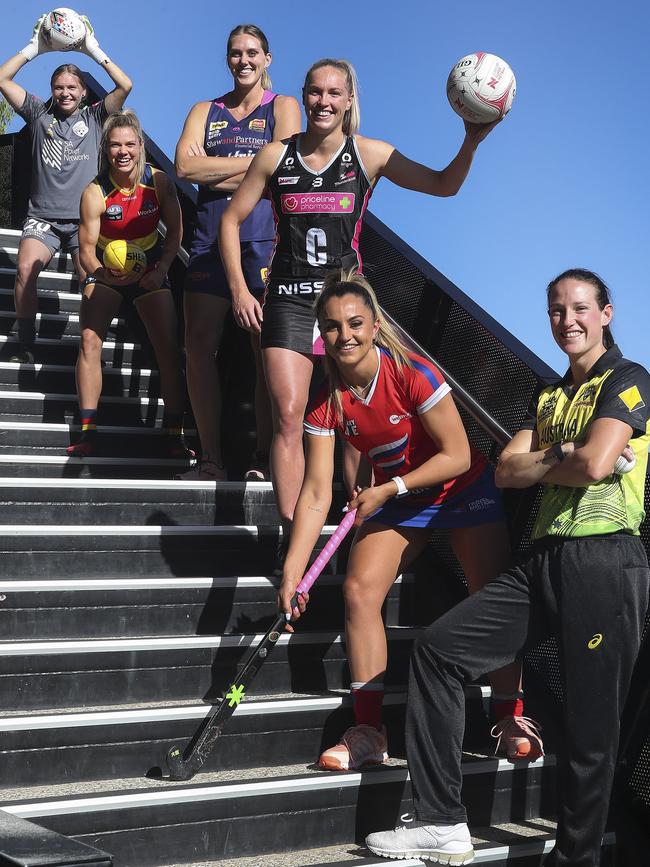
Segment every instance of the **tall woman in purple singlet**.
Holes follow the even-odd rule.
[[[436,196],[451,196],[459,191],[469,170],[476,148],[494,126],[465,123],[465,135],[458,153],[444,170],[436,171],[407,159],[390,144],[358,135],[360,112],[355,71],[347,61],[324,59],[314,64],[307,74],[303,89],[303,101],[308,129],[288,142],[274,141],[258,154],[221,221],[221,251],[233,300],[233,311],[238,324],[255,333],[260,332],[266,377],[273,410],[274,435],[271,450],[272,478],[284,531],[287,538],[304,475],[303,424],[313,366],[314,299],[321,290],[326,269],[361,268],[358,244],[361,224],[372,190],[382,176],[402,187]],[[263,308],[240,265],[240,239],[247,218],[269,188],[277,221],[277,238]]]
[[[186,324],[187,376],[189,393],[201,443],[202,454],[198,467],[182,477],[203,480],[222,480],[226,478],[220,442],[221,395],[215,357],[220,345],[224,321],[231,303],[230,293],[219,254],[218,234],[221,217],[233,193],[239,186],[255,154],[266,144],[292,135],[300,126],[300,110],[295,98],[273,94],[268,71],[271,59],[267,38],[257,26],[249,24],[235,27],[228,37],[226,60],[234,81],[234,89],[214,100],[196,103],[189,113],[176,149],[175,163],[178,176],[199,184],[197,215],[185,288],[184,308]],[[242,226],[239,265],[253,294],[261,299],[275,232],[270,201],[258,202]],[[257,425],[257,453],[247,478],[258,481],[266,479],[270,438],[270,412],[261,363],[258,334],[252,334],[252,343],[257,369],[255,405]]]

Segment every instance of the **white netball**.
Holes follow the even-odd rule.
[[[475,52],[464,57],[455,64],[450,73],[447,82],[447,94],[451,107],[465,120],[477,123],[488,123],[499,119],[507,114],[511,107],[516,93],[516,79],[509,65],[502,59],[496,55],[484,52]]]

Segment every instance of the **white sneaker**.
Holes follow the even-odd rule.
[[[416,858],[429,860],[446,865],[467,865],[475,859],[468,827],[465,823],[452,825],[428,825],[416,822],[412,815],[406,814],[401,817],[402,825],[397,826],[394,830],[372,833],[366,839],[366,845],[370,851],[379,856],[398,859]]]

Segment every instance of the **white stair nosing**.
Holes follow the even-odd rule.
[[[254,537],[277,534],[280,529],[275,526],[261,525],[190,525],[157,525],[132,525],[98,524],[94,525],[78,524],[0,524],[0,538],[7,536],[48,536],[54,534],[59,537],[64,536],[122,536],[126,537],[139,536],[159,537],[164,536],[224,536]],[[336,525],[325,525],[321,531],[321,535],[331,535],[337,529]]]
[[[362,785],[378,785],[400,782],[406,783],[410,778],[406,767],[374,769],[369,772],[321,773],[277,779],[224,784],[181,786],[171,785],[152,790],[130,793],[54,799],[49,801],[2,804],[2,810],[25,819],[74,813],[82,814],[112,810],[121,810],[148,807],[160,807],[197,802],[205,802],[236,798],[255,797],[302,792],[358,788]],[[526,769],[535,769],[554,764],[554,761],[540,759],[526,765]],[[485,761],[462,763],[463,775],[468,764],[483,765],[483,773],[493,773],[495,769],[487,767]],[[497,772],[512,772],[514,766],[505,760],[500,760]],[[531,841],[520,845],[533,847],[532,852],[539,851],[541,840],[535,844]],[[503,847],[492,847],[499,851]]]
[[[37,312],[35,316],[35,322],[40,323],[45,321],[60,322],[70,322],[79,323],[80,317],[79,313],[71,312],[54,313],[44,312]],[[0,319],[15,319],[16,315],[14,311],[6,311],[0,310]],[[125,320],[120,318],[113,318],[108,327],[113,328],[120,326],[125,326]]]
[[[0,593],[23,592],[74,592],[126,590],[189,589],[213,588],[217,589],[256,588],[275,588],[277,583],[267,576],[218,576],[199,578],[192,577],[154,578],[127,578],[69,579],[20,579],[13,581],[0,581]],[[319,584],[326,578],[331,576],[320,576]]]
[[[63,272],[51,271],[43,269],[38,276],[40,278],[44,276],[57,280],[61,280],[70,283],[74,280],[78,280],[76,273],[70,272]],[[16,275],[16,269],[12,268],[0,267],[0,275]]]
[[[80,430],[80,425],[76,423],[67,423],[33,422],[29,421],[23,422],[7,421],[0,419],[0,430],[21,430],[39,431],[47,433],[61,431],[67,432]],[[111,425],[100,425],[97,426],[97,432],[113,434],[123,433],[134,434],[164,434],[165,430],[162,425],[138,427]],[[184,429],[186,435],[196,435],[195,429]],[[0,478],[0,485],[4,482]]]
[[[78,346],[80,339],[78,335],[68,335],[64,334],[57,338],[52,338],[36,337],[35,346],[56,346],[67,345]],[[130,343],[119,341],[104,340],[103,345],[103,349],[114,349],[118,348],[131,351],[136,350],[141,348],[140,344]],[[0,344],[5,343],[17,343],[17,335],[0,335]]]
[[[83,813],[129,809],[141,807],[171,806],[184,803],[213,801],[243,797],[254,797],[326,789],[357,788],[361,785],[378,784],[408,780],[408,773],[403,767],[389,770],[378,770],[371,773],[316,774],[312,776],[206,786],[173,787],[128,794],[91,796],[47,801],[6,804],[1,805],[2,810],[22,818],[34,818],[40,816],[64,815],[72,812]]]
[[[213,709],[215,705],[202,703],[189,705],[171,705],[166,707],[119,709],[108,711],[84,711],[49,713],[0,718],[0,732],[11,732],[50,729],[90,728],[108,725],[133,725],[151,722],[169,722],[188,719],[205,719]],[[343,706],[351,706],[351,698],[346,690],[344,694],[310,696],[303,698],[248,700],[239,704],[233,713],[239,716],[278,715],[327,710],[333,711]],[[402,705],[406,700],[406,691],[386,693],[383,705]],[[465,686],[465,694],[469,699],[479,689],[490,694],[490,687]],[[546,756],[544,764],[548,766],[555,763],[554,756]],[[500,760],[499,770],[504,770],[508,762]],[[489,770],[494,771],[491,764]]]
[[[18,391],[13,390],[5,391],[0,389],[0,400],[40,400],[44,402],[51,401],[59,401],[78,400],[77,394],[73,393],[65,393]],[[126,397],[101,395],[101,403],[124,403],[128,405],[135,404],[163,406],[164,404],[162,398],[150,398],[146,396]]]
[[[209,490],[225,492],[260,492],[272,490],[272,482],[230,481],[197,481],[158,479],[77,479],[38,477],[0,477],[0,488],[10,488],[14,487],[29,488],[35,487],[44,488],[86,488],[99,490],[110,489],[167,490]],[[128,428],[114,428],[118,432],[131,430]],[[147,433],[160,428],[152,429],[144,428],[142,432]],[[66,424],[61,428],[69,428]]]
[[[190,719],[203,719],[211,713],[213,706],[208,704],[191,705],[171,707],[91,712],[78,712],[66,714],[46,714],[35,716],[0,718],[0,732],[27,731],[54,728],[73,728],[108,725],[131,725],[149,722],[160,722]],[[335,710],[345,703],[350,704],[349,696],[338,695],[336,696],[316,696],[303,699],[266,700],[262,701],[245,701],[238,705],[233,713],[239,716],[276,715],[319,710]],[[388,704],[398,704],[397,694],[391,694],[396,697]],[[404,700],[405,694],[401,693],[401,699]]]
[[[277,582],[268,576],[217,576],[200,578],[193,577],[181,578],[120,578],[108,579],[104,578],[92,579],[19,579],[11,581],[0,581],[0,593],[42,593],[51,592],[64,593],[87,592],[132,592],[146,590],[189,589],[277,589]],[[319,586],[336,586],[342,582],[343,575],[320,575],[318,582]],[[412,583],[414,577],[410,574],[405,576],[399,575],[394,583],[399,585]],[[76,604],[74,600],[66,600],[65,605]]]
[[[12,454],[0,454],[0,464],[19,464],[59,466],[140,466],[144,467],[151,466],[179,467],[188,468],[190,464],[190,459],[178,458],[163,458],[97,457],[93,456],[87,457],[81,457],[62,455],[41,455],[30,453],[14,453]]]
[[[75,365],[49,364],[36,363],[32,364],[14,362],[0,361],[0,370],[30,369],[36,372],[50,372],[75,373]],[[145,378],[158,375],[158,371],[153,369],[128,367],[126,368],[106,367],[102,369],[103,375],[115,375],[120,374],[124,376],[132,376],[136,375]]]
[[[67,253],[60,250],[53,254],[50,261],[60,261],[67,260],[72,261],[72,257]],[[0,251],[9,255],[14,254],[18,255],[18,246],[14,247],[0,246]],[[13,230],[2,229],[1,233],[3,234]],[[3,290],[7,292],[12,290]],[[22,233],[18,232],[19,236]]]
[[[196,650],[216,648],[236,648],[247,649],[257,646],[265,635],[261,634],[231,635],[187,636],[156,638],[128,638],[0,642],[0,656],[29,656],[127,652],[162,652],[170,650]],[[329,646],[343,644],[344,636],[336,632],[318,632],[304,633],[282,633],[275,645],[298,644],[321,644]],[[395,640],[409,640],[421,634],[422,630],[416,627],[402,627],[388,626],[386,632],[388,637]]]

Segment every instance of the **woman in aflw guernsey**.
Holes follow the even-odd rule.
[[[107,331],[123,300],[133,302],[146,328],[155,352],[160,372],[160,385],[165,411],[163,424],[167,435],[161,440],[161,456],[172,458],[190,458],[194,455],[184,444],[182,430],[185,396],[175,307],[167,275],[181,244],[181,214],[175,186],[167,175],[146,162],[143,134],[137,116],[129,109],[109,116],[103,128],[98,176],[85,189],[81,198],[79,235],[81,262],[88,275],[84,281],[80,317],[81,341],[76,373],[82,429],[81,438],[67,450],[72,457],[88,457],[97,450],[96,414],[102,386],[101,353]],[[104,253],[110,241],[128,241],[138,248],[145,261],[142,268],[123,273],[104,264]],[[167,229],[164,241],[158,231],[158,224],[162,219]]]

